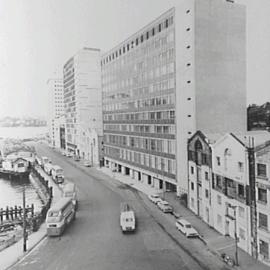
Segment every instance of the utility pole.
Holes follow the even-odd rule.
[[[23,251],[25,252],[27,251],[26,242],[27,238],[26,231],[26,216],[25,201],[25,186],[23,186]]]

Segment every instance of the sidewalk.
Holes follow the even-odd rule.
[[[0,252],[0,270],[8,269],[23,258],[25,256],[35,247],[46,237],[46,226],[45,221],[40,227],[38,231],[36,232],[31,233],[28,237],[27,242],[27,252],[23,252],[23,239],[22,239],[9,247]],[[47,176],[45,172],[43,172],[43,176],[49,181],[50,186],[53,186],[53,196],[52,205],[62,196],[61,192],[58,186],[51,180],[49,176]]]
[[[165,192],[165,198],[173,207],[175,212],[179,214],[191,223],[197,230],[202,237],[202,240],[211,252],[219,256],[224,252],[234,258],[235,254],[235,244],[234,239],[222,235],[212,228],[210,227],[191,211],[180,203],[179,199],[176,197],[175,193],[169,192]],[[100,168],[97,168],[97,170],[102,172],[119,181],[125,184],[130,185],[140,191],[147,195],[155,193],[158,193],[158,191],[130,177],[117,172],[112,172],[111,169],[104,167]],[[246,270],[269,270],[270,268],[262,263],[258,261],[253,258],[248,254],[239,248],[238,249],[239,267],[238,265],[237,269]]]

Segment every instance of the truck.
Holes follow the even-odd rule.
[[[123,233],[126,232],[131,232],[135,231],[136,227],[135,214],[133,210],[129,205],[129,204],[125,202],[120,204],[120,226]]]

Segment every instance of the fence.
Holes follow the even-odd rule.
[[[50,187],[48,182],[40,173],[34,165],[32,168],[32,173],[35,178],[37,178],[43,188],[43,191],[47,193],[47,198],[48,198],[41,210],[41,212],[36,215],[34,215],[31,221],[32,225],[32,229],[33,231],[37,231],[40,226],[45,219],[46,219],[46,215],[51,205],[53,194],[53,192],[52,187]]]

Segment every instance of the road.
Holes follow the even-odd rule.
[[[202,243],[198,240],[188,240],[175,230],[172,217],[162,213],[134,189],[119,183],[115,180],[107,181],[106,177],[92,168],[87,168],[87,172],[77,167],[78,164],[43,145],[37,145],[37,155],[45,155],[51,158],[52,162],[61,166],[64,170],[65,176],[76,184],[79,190],[79,207],[75,221],[69,226],[61,237],[46,238],[27,256],[11,269],[16,270],[42,270],[46,269],[53,270],[79,269],[104,270],[131,270],[135,269],[154,270],[166,270],[226,269],[222,262],[206,251]],[[119,222],[119,208],[122,201],[128,201],[135,210],[138,223],[136,233],[130,234],[123,234],[120,229]]]

